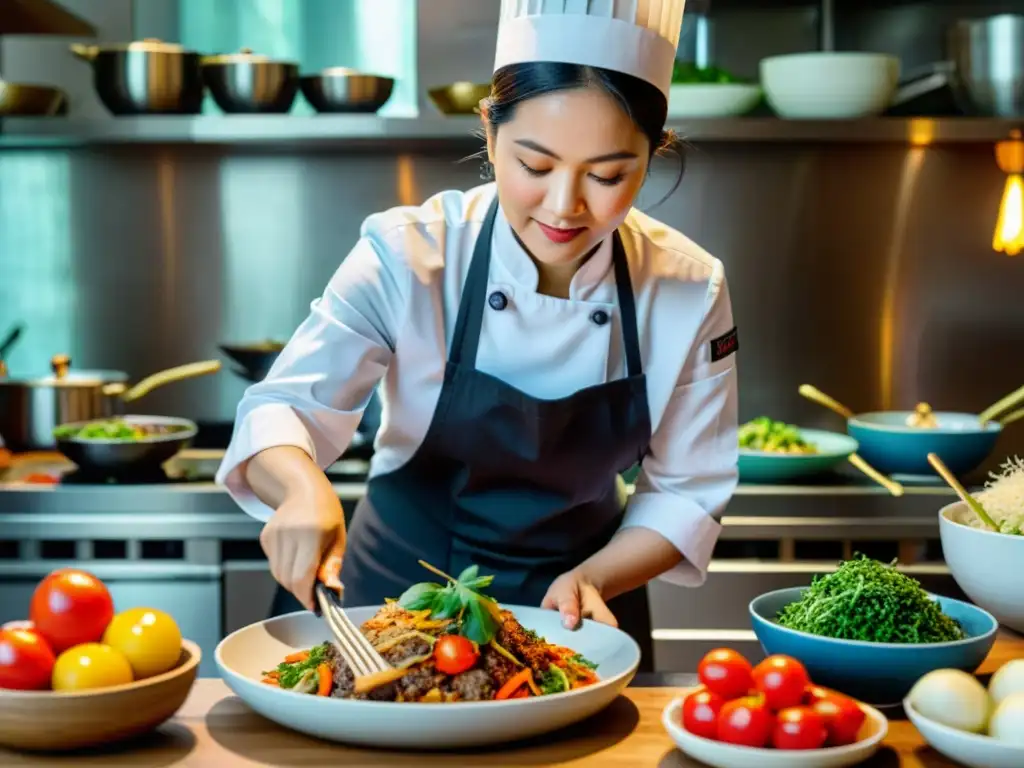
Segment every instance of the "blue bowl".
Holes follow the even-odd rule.
[[[1003,427],[996,422],[982,427],[976,414],[935,412],[939,426],[933,429],[913,428],[905,424],[912,411],[889,411],[860,414],[847,422],[848,433],[859,443],[859,455],[884,474],[937,475],[927,460],[928,453],[936,453],[956,476],[966,475],[982,464],[992,452]]]
[[[931,595],[939,604],[945,614],[959,623],[968,636],[963,640],[941,643],[916,644],[876,643],[828,638],[786,628],[777,624],[774,619],[782,608],[800,599],[808,587],[796,587],[769,592],[754,599],[749,606],[753,629],[766,654],[785,654],[803,662],[814,682],[877,706],[892,706],[900,703],[918,679],[935,669],[952,668],[974,673],[986,658],[996,640],[998,623],[991,614],[969,603],[941,596]]]
[[[762,483],[783,483],[828,472],[858,450],[857,441],[848,435],[812,429],[800,429],[801,437],[818,448],[815,454],[793,454],[751,450],[742,448],[739,452],[739,478],[741,482]]]

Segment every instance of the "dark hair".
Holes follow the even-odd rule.
[[[504,67],[493,74],[491,95],[485,100],[488,124],[495,130],[513,119],[518,105],[532,98],[555,92],[597,85],[615,100],[649,141],[651,160],[655,155],[672,151],[680,158],[679,172],[673,186],[658,205],[678,188],[685,172],[685,159],[678,146],[678,140],[673,132],[665,129],[668,105],[665,95],[653,84],[631,75],[601,68],[556,62],[528,62]]]

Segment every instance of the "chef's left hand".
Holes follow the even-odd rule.
[[[574,570],[565,573],[558,577],[549,588],[541,604],[541,608],[559,610],[564,626],[569,629],[577,629],[582,618],[588,618],[617,628],[617,621],[602,597],[599,589],[578,570]]]

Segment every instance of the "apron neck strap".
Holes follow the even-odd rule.
[[[485,306],[494,227],[499,208],[498,199],[496,195],[488,210],[475,244],[470,267],[463,287],[457,319],[448,360],[455,364],[475,365]],[[628,373],[630,377],[639,376],[643,373],[640,350],[635,304],[628,262],[619,232],[615,230],[612,237],[612,255]]]

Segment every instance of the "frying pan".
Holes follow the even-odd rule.
[[[236,374],[250,382],[256,383],[264,379],[278,356],[285,346],[283,342],[268,340],[260,342],[246,343],[219,344],[219,349],[237,365],[232,369]]]
[[[1024,408],[1013,409],[1024,403],[1024,386],[978,414],[932,410],[922,402],[914,411],[881,411],[858,414],[814,387],[804,384],[798,389],[802,396],[831,410],[847,419],[847,433],[859,442],[861,456],[882,472],[895,475],[936,476],[935,471],[928,459],[930,452],[939,455],[954,475],[963,476],[978,468],[991,454],[1003,427],[1024,417]],[[916,426],[911,423],[914,418],[933,416],[935,426]]]
[[[130,415],[117,418],[128,423],[143,426],[170,427],[177,431],[130,440],[78,438],[56,435],[57,449],[71,461],[85,474],[108,477],[123,477],[136,474],[145,475],[162,471],[160,466],[187,446],[197,433],[198,429],[196,423],[183,418],[141,415]],[[60,426],[60,431],[83,427],[98,420],[92,420]]]

